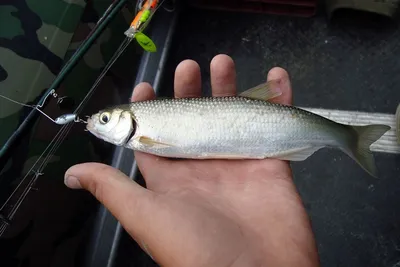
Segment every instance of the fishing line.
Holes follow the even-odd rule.
[[[90,97],[98,87],[98,86],[105,75],[111,67],[124,51],[131,41],[131,39],[126,38],[121,44],[105,67],[96,80],[89,91],[76,109],[75,108],[74,114],[79,114],[81,110],[85,105]],[[61,130],[61,134],[58,136],[56,136],[57,140],[38,169],[39,172],[44,169],[47,165],[54,153],[59,147],[72,128],[74,124],[65,125]]]
[[[22,103],[7,97],[2,95],[0,95],[1,98],[7,99],[7,100],[20,105],[22,106],[29,107],[35,109],[45,116],[46,117],[53,122],[58,124],[57,122],[44,112],[37,107],[40,105],[30,105]],[[52,94],[48,94],[45,99],[48,99],[46,98]]]
[[[53,139],[33,165],[20,182],[16,188],[0,209],[0,211],[4,211],[3,210],[14,195],[19,189],[23,184],[32,171],[36,174],[30,182],[27,185],[16,202],[7,216],[7,220],[12,220],[12,219],[27,196],[32,188],[32,186],[37,180],[39,176],[43,174],[41,171],[33,171],[39,161],[41,160],[48,149],[52,147],[48,155],[53,155],[51,154],[55,149],[55,145],[51,146],[55,139],[60,139],[59,137],[66,133],[65,128],[71,127],[72,123],[64,126],[62,128]],[[4,223],[0,228],[0,237],[8,226]],[[45,160],[49,161],[49,156],[47,156]]]
[[[28,107],[35,108],[35,107],[34,105],[30,105],[22,103],[7,97],[2,95],[0,95],[0,97],[4,98],[10,101],[20,105]]]
[[[119,47],[116,52],[107,64],[94,83],[89,91],[81,102],[79,106],[75,109],[74,114],[79,114],[82,108],[87,102],[87,101],[97,88],[103,78],[108,71],[115,62],[125,50],[129,44],[131,40],[127,38],[121,43],[120,47]],[[59,137],[56,136],[57,140],[41,165],[38,170],[39,171],[44,169],[47,165],[54,151],[58,149],[62,142],[70,131],[74,124],[69,124],[64,126]]]
[[[64,140],[65,136],[68,132],[67,129],[72,127],[72,123],[65,125],[63,125],[61,130],[57,132],[56,136],[52,140],[46,148],[35,162],[30,169],[23,178],[7,200],[0,209],[1,212],[7,204],[14,195],[29,176],[32,171],[35,175],[25,188],[13,208],[9,214],[9,219],[12,219],[15,213],[26,197],[33,185],[36,181],[39,176],[41,176],[37,174],[42,174],[41,170],[43,170],[42,165],[43,167],[46,160],[46,166],[49,161],[51,156],[53,155],[55,150],[58,148],[61,143],[60,141]],[[50,147],[50,150],[47,155],[45,159],[36,172],[34,169],[40,160],[42,160],[44,156]],[[54,145],[53,143],[56,141]]]
[[[5,202],[0,209],[1,212],[8,204],[11,199],[20,188],[28,177],[32,171],[35,173],[34,178],[30,181],[23,191],[11,210],[7,216],[8,220],[11,220],[18,209],[26,197],[33,185],[41,174],[41,168],[38,169],[38,171],[33,171],[39,161],[43,159],[43,157],[49,149],[51,147],[49,154],[45,160],[48,162],[52,153],[58,146],[53,145],[55,140],[63,140],[63,138],[60,139],[61,136],[65,137],[66,129],[70,127],[73,123],[69,123],[70,125],[63,125],[61,130],[59,131],[39,157],[26,174],[21,180],[18,185],[13,191],[9,197]],[[34,108],[38,109],[37,106],[24,104],[5,97],[3,97],[15,103]],[[6,228],[0,227],[0,237]],[[41,113],[46,115],[44,112]],[[37,109],[40,111],[42,110]],[[45,116],[48,117],[50,116]]]
[[[92,95],[102,79],[115,62],[125,50],[132,40],[131,38],[125,38],[113,56],[100,74],[96,80],[92,87],[84,98],[76,109],[74,113],[77,114],[79,113],[84,104],[86,104],[88,98]]]
[[[33,171],[33,169],[40,160],[43,159],[43,156],[55,140],[54,138],[42,153],[41,155],[32,166],[31,168],[21,180],[20,182],[0,209],[1,212],[11,199],[20,188],[21,186],[32,171],[35,172],[35,178],[31,180],[27,187],[23,191],[20,198],[19,198],[8,216],[10,220],[14,215],[16,211],[22,203],[31,188],[31,186],[37,179],[42,173]],[[53,119],[44,112],[37,108],[41,105],[30,105],[22,103],[2,95],[0,97],[1,97],[19,105],[23,106],[30,107],[39,111],[40,112],[52,121],[56,123]],[[53,97],[57,97],[57,93],[56,95],[53,89],[45,98],[45,101],[51,94]],[[65,132],[64,129],[66,129],[66,125],[64,125],[62,130],[58,132],[55,138],[58,138],[59,135]],[[0,236],[3,230],[0,230]],[[77,122],[82,120],[78,119]]]
[[[156,12],[162,5],[165,1],[166,0],[162,0],[157,6],[154,10],[155,11],[151,12],[149,16],[142,25],[139,25],[138,28],[134,28],[134,31],[132,35],[128,37],[134,39],[137,33],[140,32],[140,33],[145,29],[152,19],[152,18]],[[145,0],[141,1],[138,1],[137,5],[136,6],[136,17],[141,10],[143,6],[143,2],[147,1]],[[123,33],[127,36],[130,35],[130,30],[132,29],[132,25]],[[173,12],[171,11],[170,11],[165,8],[164,9],[168,12]],[[141,31],[140,29],[141,27]]]
[[[15,214],[18,210],[21,205],[25,199],[29,192],[32,188],[32,186],[35,182],[39,176],[43,175],[43,173],[37,172],[35,172],[35,176],[24,189],[22,194],[21,195],[18,199],[16,203],[14,204],[12,209],[9,213],[6,219],[8,220],[6,221],[11,221]],[[1,227],[0,234],[1,237],[7,227],[7,225],[8,224],[2,225],[6,227]]]
[[[42,160],[47,151],[48,152],[43,161],[40,165],[36,172],[39,173],[46,167],[54,153],[59,147],[65,139],[72,127],[74,123],[70,123],[63,126],[49,144],[29,170],[13,192],[7,200],[0,209],[1,212],[10,200],[18,190],[30,174],[35,168],[39,161]],[[104,76],[130,43],[132,39],[126,37],[118,49],[96,80],[91,88],[80,104],[75,110],[74,114],[78,114],[87,101],[97,88],[99,84]],[[35,175],[33,178],[25,188],[7,217],[10,221],[28,194],[33,185],[36,181],[40,175]],[[0,230],[0,236],[3,232],[5,230]]]
[[[150,22],[152,18],[156,12],[162,5],[165,1],[166,0],[162,0],[159,5],[155,8],[154,12],[152,12],[152,13],[149,17],[147,21],[144,23],[143,30],[145,29]]]
[[[56,136],[50,143],[35,162],[30,169],[25,175],[9,197],[5,202],[0,209],[0,211],[2,211],[8,203],[10,200],[18,190],[33,170],[38,162],[43,158],[43,156],[50,147],[51,146],[54,139],[58,137],[58,135],[62,134],[63,131],[59,131]],[[31,182],[34,180],[32,180],[24,190],[19,199],[17,200],[17,204],[19,203],[21,198],[25,198],[25,197],[31,186]],[[16,205],[15,204],[10,214],[11,215],[13,216]],[[63,128],[67,127],[67,125],[64,125]],[[35,172],[35,174],[40,173],[42,172]],[[12,217],[9,217],[9,219],[12,219]]]
[[[37,181],[38,177],[44,173],[40,172],[46,167],[54,153],[65,139],[74,124],[75,123],[68,123],[63,125],[56,135],[32,166],[0,209],[0,213],[2,211],[27,178],[31,172],[35,173],[34,177],[28,184],[6,218],[7,220],[11,220],[28,194],[31,189],[33,184]],[[75,122],[86,122],[78,118],[78,115],[98,86],[105,75],[115,62],[122,54],[134,38],[127,37],[122,42],[112,57],[98,77],[87,94],[75,110],[73,114],[77,115]],[[59,124],[53,119],[41,110],[37,106],[24,104],[1,95],[1,97],[18,104],[36,109],[53,122]],[[165,0],[162,0],[160,4],[156,8],[144,25],[147,26],[155,12],[161,7]],[[37,171],[33,171],[38,163],[44,156],[50,147],[50,150],[44,159]],[[45,98],[43,104],[50,95],[57,96],[53,88]],[[7,226],[6,222],[0,228],[0,236],[3,234]]]
[[[122,42],[119,47],[98,77],[87,94],[75,110],[74,114],[78,115],[83,107],[87,102],[87,101],[95,91],[105,75],[115,62],[122,54],[129,45],[133,38],[125,38]],[[69,133],[73,125],[67,125],[61,129],[61,134],[58,138],[56,135],[57,140],[53,147],[40,167],[39,170],[41,170],[46,167],[51,156],[51,153],[55,151],[59,147],[61,142],[65,139],[65,135]],[[153,13],[151,17],[152,17],[165,0],[161,0],[163,1],[157,7]]]

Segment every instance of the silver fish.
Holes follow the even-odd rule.
[[[246,91],[238,96],[226,97],[212,97],[169,99],[160,99],[135,102],[105,109],[91,116],[87,122],[87,130],[97,137],[116,145],[164,157],[200,159],[255,159],[274,158],[292,161],[301,161],[306,159],[318,150],[324,147],[338,148],[351,157],[365,170],[371,175],[376,177],[376,169],[373,156],[369,149],[370,145],[379,139],[390,127],[386,125],[353,126],[341,124],[296,107],[272,103],[267,100],[279,95],[279,89],[272,81]]]

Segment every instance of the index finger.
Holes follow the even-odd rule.
[[[155,97],[155,93],[152,87],[149,83],[143,82],[141,83],[140,83],[134,88],[131,99],[131,102],[138,101],[148,100],[156,98]]]
[[[292,105],[293,100],[292,99],[292,89],[289,75],[285,69],[279,67],[275,67],[270,70],[267,77],[267,81],[274,80],[279,80],[279,84],[281,85],[281,89],[282,93],[281,95],[275,98],[268,100],[271,102],[281,104]]]
[[[177,67],[175,72],[174,85],[174,94],[176,98],[197,97],[201,97],[201,72],[200,67],[196,61],[190,60],[183,60]]]

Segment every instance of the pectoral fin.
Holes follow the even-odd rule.
[[[254,87],[247,90],[238,95],[240,96],[254,99],[263,100],[267,100],[280,96],[282,93],[281,85],[279,84],[280,80],[272,80]]]
[[[313,146],[309,147],[305,147],[288,151],[285,152],[279,155],[273,157],[275,158],[283,160],[294,161],[302,161],[306,159],[322,147],[318,147]]]
[[[150,138],[145,136],[141,136],[140,138],[139,136],[139,142],[146,145],[150,146],[167,147],[173,147],[173,145],[161,142],[159,142]]]

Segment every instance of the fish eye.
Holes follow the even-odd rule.
[[[100,117],[100,122],[103,124],[105,124],[109,122],[110,118],[110,114],[109,112],[105,112],[101,114]]]

